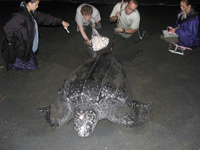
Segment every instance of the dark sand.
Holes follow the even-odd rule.
[[[38,10],[50,13],[55,16],[61,17],[70,23],[70,35],[62,27],[39,27],[40,39],[39,52],[37,56],[39,67],[38,71],[12,71],[6,72],[3,68],[0,71],[0,150],[200,150],[200,60],[200,46],[191,52],[186,52],[184,56],[179,55],[168,52],[168,43],[160,39],[161,30],[165,28],[166,26],[175,22],[177,12],[180,7],[154,6],[140,6],[139,9],[141,16],[141,26],[150,32],[149,37],[136,44],[133,43],[129,40],[116,43],[113,51],[119,56],[126,55],[137,50],[143,50],[143,56],[136,60],[130,63],[126,66],[127,80],[127,94],[129,99],[136,99],[144,103],[154,102],[155,106],[153,111],[145,124],[130,128],[120,125],[114,124],[106,120],[100,121],[91,136],[87,138],[80,138],[74,130],[72,121],[67,125],[58,130],[52,129],[36,110],[36,108],[56,102],[57,92],[60,86],[69,73],[84,63],[89,56],[88,51],[80,34],[76,32],[76,24],[74,20],[75,12],[77,4],[57,3],[41,3]],[[114,4],[107,5],[94,5],[99,9],[102,19],[102,28],[99,33],[110,38],[110,44],[106,50],[109,51],[113,36],[113,29],[116,25],[111,25],[108,20]],[[0,18],[1,34],[0,41],[3,41],[3,26],[13,12],[18,9],[18,4],[5,3],[1,3],[0,10]],[[0,55],[1,64],[3,64],[2,56]]]

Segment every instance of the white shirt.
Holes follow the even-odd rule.
[[[99,11],[93,6],[88,4],[83,4],[79,5],[76,11],[75,21],[78,23],[76,24],[87,26],[91,23],[99,22],[101,19]],[[86,21],[81,13],[81,9],[84,5],[88,5],[92,7],[93,11],[91,18],[89,21]]]
[[[129,28],[136,30],[138,30],[140,22],[140,15],[138,10],[137,9],[133,11],[130,15],[127,15],[124,10],[124,9],[127,4],[128,3],[124,3],[122,7],[121,14],[118,26],[119,27],[127,29],[131,29]],[[116,15],[116,13],[120,11],[121,3],[117,3],[114,7],[110,16],[111,17]],[[123,37],[127,38],[131,36],[131,34],[120,33]]]

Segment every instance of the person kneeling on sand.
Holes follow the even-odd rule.
[[[117,3],[114,7],[110,15],[110,22],[113,23],[119,20],[117,28],[115,28],[115,32],[120,35],[124,38],[132,38],[135,43],[139,42],[143,37],[147,35],[145,31],[140,28],[139,29],[140,21],[140,15],[138,9],[137,11],[138,5],[138,1],[136,0],[128,0],[128,2],[121,4],[122,3]]]
[[[38,31],[38,25],[44,25],[61,26],[61,24],[64,28],[68,28],[69,24],[68,22],[64,21],[60,18],[57,18],[52,16],[48,14],[42,13],[36,10],[40,1],[38,0],[23,0],[20,5],[20,7],[18,11],[12,15],[11,19],[6,23],[4,27],[5,37],[6,38],[4,43],[7,43],[6,46],[11,48],[2,49],[2,53],[4,58],[6,62],[6,66],[7,70],[36,70],[38,67],[37,61],[35,55],[36,50],[37,52],[39,40]],[[9,49],[13,49],[12,53],[5,51]]]
[[[89,39],[85,32],[86,27],[89,25],[93,28],[98,29],[102,28],[101,27],[100,19],[101,21],[101,19],[99,11],[94,6],[87,4],[82,4],[77,8],[76,13],[75,20],[77,24],[77,29],[78,33],[80,31],[81,34],[84,39],[86,44],[90,46],[91,46],[92,42],[90,38]]]

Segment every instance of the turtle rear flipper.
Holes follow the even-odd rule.
[[[135,123],[137,124],[141,124],[145,122],[146,121],[149,114],[152,110],[153,108],[153,103],[151,103],[145,104],[138,101],[134,101],[136,100],[129,102],[127,105],[132,108],[135,119]]]
[[[120,62],[124,65],[132,61],[137,59],[141,56],[143,55],[143,51],[141,50],[137,50],[136,52],[129,54],[128,55],[123,57],[119,59],[119,63]]]

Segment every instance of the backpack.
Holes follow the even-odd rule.
[[[2,49],[2,55],[4,59],[7,63],[12,64],[15,62],[16,58],[16,53],[14,49],[14,45],[11,45],[7,43],[9,42],[5,39],[3,42]]]

